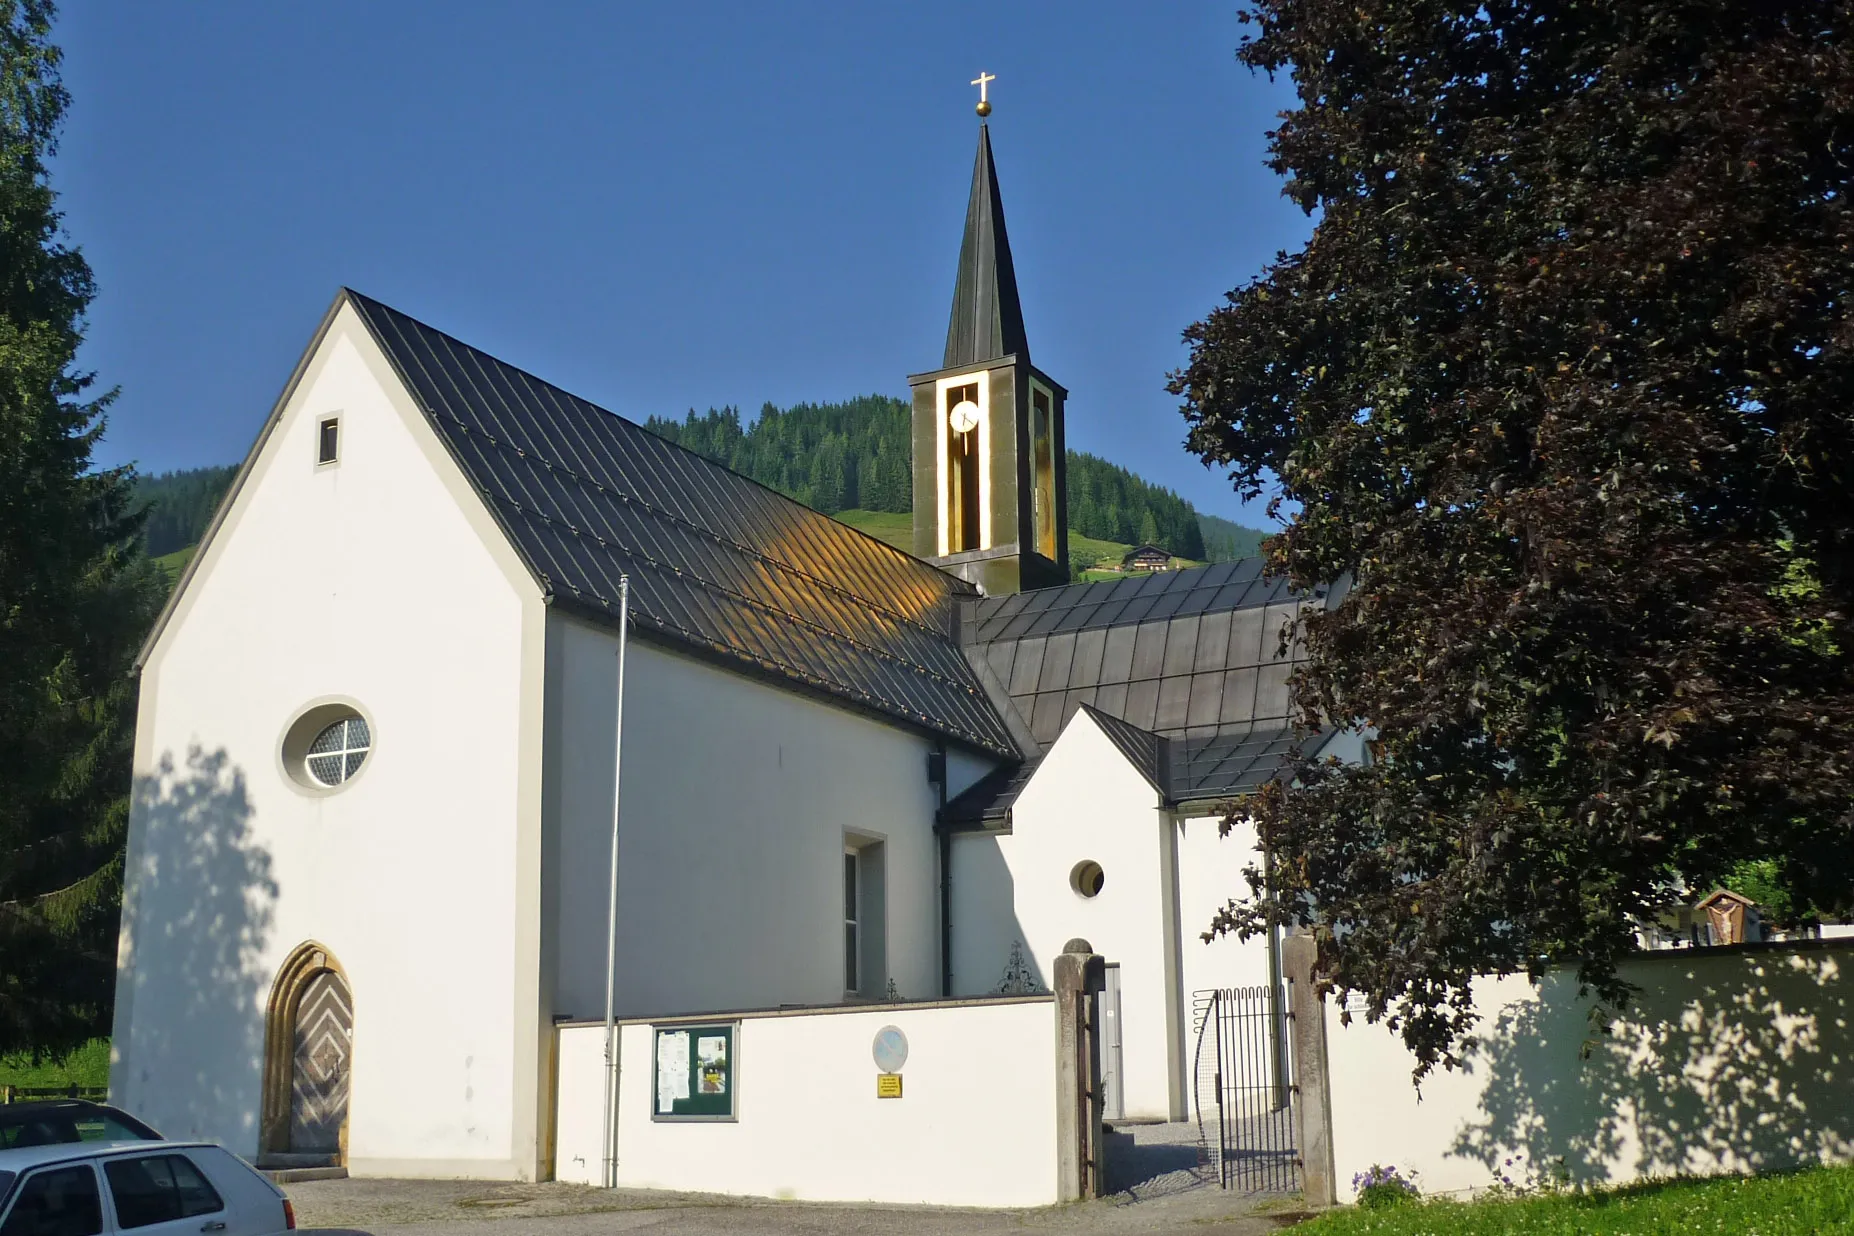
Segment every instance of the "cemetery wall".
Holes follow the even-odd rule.
[[[1457,1071],[1436,1070],[1418,1086],[1411,1082],[1415,1061],[1394,1032],[1361,1018],[1342,1026],[1339,1005],[1326,1006],[1332,1144],[1338,1198],[1351,1200],[1353,1176],[1375,1165],[1394,1165],[1427,1193],[1479,1191],[1507,1178],[1518,1187],[1553,1180],[1612,1184],[1670,1175],[1764,1172],[1854,1156],[1854,940],[1678,950],[1647,955],[1625,964],[1622,974],[1640,993],[1606,1033],[1590,1019],[1592,1000],[1579,994],[1575,971],[1557,968],[1535,986],[1522,976],[1479,980],[1474,991],[1480,1038]]]

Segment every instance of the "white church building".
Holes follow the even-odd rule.
[[[213,1137],[256,1161],[340,1164],[355,1174],[541,1179],[554,1175],[555,1026],[604,1017],[617,786],[614,1001],[620,1018],[972,997],[1045,985],[1065,941],[1082,936],[1107,958],[1119,1035],[1110,1116],[1177,1120],[1188,1115],[1192,993],[1269,981],[1269,946],[1200,938],[1218,907],[1241,893],[1254,838],[1217,835],[1227,805],[1275,775],[1295,742],[1279,628],[1306,598],[1243,561],[1102,583],[1068,584],[1063,388],[1031,364],[988,135],[982,127],[948,337],[940,367],[912,377],[915,554],[891,548],[364,295],[342,290],[304,352],[143,652],[111,1082],[112,1098],[173,1137]],[[620,707],[620,577],[630,588]]]

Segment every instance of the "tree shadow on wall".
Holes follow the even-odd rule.
[[[125,943],[118,970],[129,978],[128,1008],[118,1010],[119,1061],[112,1071],[112,1095],[170,1137],[209,1137],[247,1154],[256,1150],[269,968],[263,962],[278,894],[269,852],[254,842],[250,825],[253,812],[243,772],[220,750],[209,753],[192,746],[182,766],[165,754],[153,775],[138,777],[134,788],[133,835],[126,878]]]
[[[1516,1185],[1557,1175],[1581,1184],[1615,1177],[1782,1170],[1854,1153],[1854,950],[1771,950],[1698,953],[1636,962],[1624,974],[1641,991],[1605,1036],[1591,1022],[1573,973],[1549,974],[1531,1002],[1508,1006],[1483,1036],[1470,1067],[1485,1080],[1480,1113],[1458,1135],[1453,1153],[1482,1161],[1495,1179],[1508,1175]]]

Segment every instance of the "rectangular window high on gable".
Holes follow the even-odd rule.
[[[317,465],[325,465],[337,462],[339,457],[339,417],[328,417],[319,421],[318,430]]]

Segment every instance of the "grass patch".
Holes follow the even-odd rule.
[[[195,544],[155,558],[154,563],[166,573],[170,588],[175,586],[197,548]]]
[[[1489,1236],[1512,1233],[1521,1236],[1595,1236],[1609,1233],[1650,1236],[1711,1232],[1785,1236],[1819,1233],[1854,1233],[1854,1166],[1807,1169],[1794,1174],[1659,1181],[1610,1190],[1470,1202],[1424,1201],[1372,1210],[1352,1208],[1323,1215],[1295,1228],[1308,1236]]]
[[[905,552],[913,553],[913,523],[911,514],[852,509],[838,512],[835,518]]]
[[[81,1088],[100,1088],[108,1085],[110,1046],[108,1038],[97,1038],[61,1059],[44,1058],[35,1064],[29,1052],[0,1056],[0,1085],[33,1088],[65,1087],[74,1083]]]
[[[913,523],[912,514],[851,509],[839,512],[835,518],[905,552],[913,553]],[[1095,561],[1118,565],[1132,546],[1083,536],[1071,531],[1068,538],[1071,558],[1087,557]],[[1090,571],[1082,573],[1082,579],[1088,581],[1121,579],[1125,577],[1117,572]],[[1187,566],[1201,564],[1181,559]],[[157,561],[165,563],[177,554]],[[176,577],[179,567],[174,567]]]

